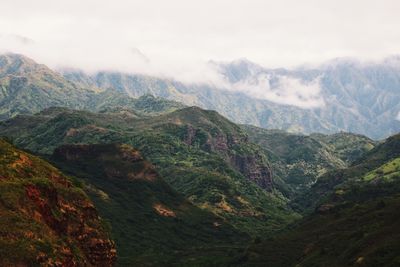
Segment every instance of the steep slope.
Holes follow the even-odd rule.
[[[247,253],[238,263],[242,266],[263,266],[267,263],[272,266],[398,266],[400,262],[398,252],[400,248],[400,232],[398,228],[400,221],[398,210],[400,206],[400,157],[399,136],[394,136],[370,152],[355,165],[336,175],[335,184],[322,179],[320,183],[325,182],[325,192],[316,199],[318,205],[314,212],[298,223],[271,239],[266,240],[250,247]],[[328,181],[334,174],[330,174],[327,178]],[[322,189],[321,185],[317,185],[318,189]]]
[[[346,163],[350,164],[359,159],[367,152],[374,148],[378,143],[365,136],[351,133],[340,132],[335,134],[328,135],[316,134],[311,134],[311,137],[317,140],[326,144],[330,147],[334,155],[339,158]]]
[[[277,69],[266,69],[245,60],[234,61],[230,63],[213,63],[219,74],[227,83],[229,89],[201,84],[185,84],[169,79],[122,73],[102,72],[92,75],[88,75],[81,71],[64,71],[62,75],[21,55],[7,54],[0,56],[0,119],[10,118],[18,114],[31,114],[52,106],[62,106],[77,109],[86,109],[97,111],[102,108],[121,106],[132,109],[137,105],[128,96],[136,98],[148,94],[172,100],[164,109],[168,111],[183,107],[175,101],[217,111],[236,122],[297,132],[310,133],[315,132],[330,133],[345,131],[363,134],[373,138],[382,138],[400,131],[400,121],[396,119],[400,110],[398,88],[400,83],[398,58],[389,59],[380,63],[361,64],[355,61],[339,60],[314,68],[298,68],[293,70]],[[287,103],[279,96],[278,91],[291,92],[297,88],[292,86],[306,86],[317,81],[320,93],[313,97],[323,104],[308,108],[306,104],[298,106]],[[275,101],[263,95],[276,96],[283,101]],[[304,100],[301,96],[299,102]]]
[[[65,145],[57,148],[52,156],[52,160],[66,171],[84,180],[86,184],[86,189],[98,208],[101,214],[111,225],[119,253],[119,259],[118,263],[122,266],[161,266],[172,265],[193,266],[214,264],[225,265],[231,260],[226,253],[237,253],[237,248],[247,241],[248,237],[235,230],[221,218],[194,206],[175,191],[161,178],[149,161],[144,160],[138,151],[127,145],[105,144],[99,145]]]
[[[113,243],[110,239],[102,221],[98,216],[96,209],[81,188],[76,185],[58,170],[46,162],[36,157],[15,148],[4,140],[0,140],[0,260],[0,265],[6,266],[113,266],[116,259],[116,251]]]
[[[131,144],[142,152],[145,157],[155,164],[157,170],[171,186],[197,206],[217,214],[229,220],[235,227],[251,234],[267,233],[282,227],[299,216],[286,207],[287,200],[275,186],[275,179],[264,153],[259,147],[247,141],[246,135],[241,128],[214,112],[195,108],[187,108],[163,115],[141,118],[137,118],[118,113],[93,113],[81,111],[50,109],[34,116],[19,116],[0,124],[0,134],[10,137],[20,146],[40,153],[51,154],[54,149],[62,144],[91,143],[111,143],[115,142]]]
[[[319,132],[324,133],[333,133],[341,131],[352,132],[366,135],[372,138],[380,139],[400,131],[400,122],[396,119],[400,110],[400,81],[398,57],[393,57],[378,63],[361,64],[355,60],[341,59],[326,63],[316,67],[303,67],[292,69],[266,69],[247,60],[238,60],[228,63],[210,62],[227,85],[223,87],[201,84],[185,84],[169,79],[153,77],[136,74],[131,74],[112,72],[101,72],[90,75],[80,72],[69,71],[64,73],[64,77],[80,84],[105,88],[111,88],[119,92],[124,92],[133,97],[149,94],[181,102],[187,105],[195,105],[203,108],[215,110],[237,123],[250,124],[263,127],[305,133]],[[315,85],[298,97],[294,92],[301,93],[300,88],[311,84]],[[315,92],[317,87],[317,92],[310,97],[310,91]],[[294,97],[297,101],[287,102]],[[306,100],[310,100],[314,104],[310,105]],[[320,104],[315,104],[314,99]]]
[[[276,175],[280,176],[289,187],[287,189],[289,195],[298,194],[306,190],[324,174],[329,171],[347,167],[353,162],[375,146],[376,142],[364,136],[347,133],[339,133],[331,135],[317,134],[313,134],[309,136],[290,133],[279,130],[269,130],[251,126],[246,125],[242,126],[248,135],[250,140],[265,149]]]
[[[301,195],[296,199],[293,200],[294,206],[302,210],[313,210],[321,201],[325,201],[325,198],[330,197],[336,190],[338,194],[342,193],[336,189],[342,185],[346,185],[353,182],[356,179],[386,163],[387,162],[400,156],[400,135],[395,135],[388,138],[384,143],[380,144],[368,152],[346,169],[333,171],[329,172],[318,180],[310,189],[310,190]]]
[[[158,115],[171,112],[186,107],[182,103],[157,97],[150,95],[143,95],[137,98],[130,98],[127,94],[123,93],[117,93],[111,90],[106,90],[106,91],[94,94],[88,100],[85,104],[84,109],[92,111],[111,111],[117,109],[126,109],[135,112],[139,115]]]
[[[138,99],[131,98],[125,93],[114,92],[116,90],[102,90],[94,86],[79,85],[67,80],[58,73],[41,64],[21,55],[15,54],[7,54],[5,55],[0,55],[0,120],[10,118],[20,114],[31,114],[36,113],[46,108],[57,106],[78,109],[86,109],[96,111],[118,108],[132,109],[142,114],[159,114],[172,111],[185,106],[175,101],[169,101],[162,99],[149,96],[143,96]]]
[[[82,108],[90,95],[90,91],[77,86],[71,82],[67,81],[60,75],[43,65],[38,64],[32,60],[21,55],[12,54],[0,55],[0,119],[8,118],[20,114],[28,113],[29,114],[38,112],[43,109],[52,106],[63,106],[77,108]]]

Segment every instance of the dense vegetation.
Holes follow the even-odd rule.
[[[104,222],[98,217],[97,212],[93,205],[79,185],[65,176],[57,169],[46,162],[36,157],[17,149],[5,141],[0,139],[0,266],[80,266],[84,265],[91,266],[112,266],[116,258],[114,243],[108,238],[109,234],[104,226]]]
[[[253,235],[270,232],[281,228],[299,216],[287,207],[287,200],[273,185],[267,160],[260,149],[247,141],[246,135],[241,128],[214,112],[206,111],[196,108],[187,108],[160,116],[137,118],[118,113],[94,113],[61,109],[51,109],[34,116],[19,116],[0,125],[0,134],[13,138],[15,143],[24,148],[44,154],[51,154],[54,149],[62,144],[85,143],[111,143],[115,142],[131,144],[155,165],[157,169],[170,185],[196,205],[226,218],[236,227]]]
[[[212,108],[221,107],[225,114],[237,114],[243,122],[258,120],[273,122],[289,130],[319,129],[325,131],[349,126],[347,121],[342,121],[343,109],[337,111],[339,115],[334,127],[318,119],[335,114],[314,114],[306,120],[308,112],[290,107],[282,109],[273,104],[261,115],[257,110],[265,104],[254,106],[252,101],[238,94],[227,94],[207,86],[187,87],[179,83],[142,76],[102,73],[91,77],[79,72],[64,73],[67,80],[59,74],[20,55],[0,55],[0,136],[5,136],[17,146],[48,160],[72,178],[68,177],[42,159],[17,149],[5,141],[0,140],[0,265],[27,265],[34,262],[39,264],[75,266],[85,262],[89,265],[104,266],[112,265],[116,258],[114,243],[107,237],[110,230],[118,251],[118,265],[125,266],[395,266],[400,265],[399,252],[398,210],[400,203],[400,134],[377,143],[365,136],[342,132],[330,135],[318,134],[305,135],[235,124],[216,112],[194,107],[187,107],[177,102],[142,94],[143,85],[148,93],[183,100],[190,104],[201,103]],[[223,67],[231,83],[249,78],[251,63],[239,64]],[[242,100],[246,113],[236,105],[222,106],[227,99],[234,101]],[[397,129],[397,123],[384,126],[390,131]],[[379,105],[366,113],[382,111]],[[192,97],[193,92],[201,92],[200,98]],[[370,132],[381,136],[379,128]],[[355,130],[365,129],[354,123]],[[380,94],[386,100],[391,94]],[[260,74],[267,71],[257,67]],[[99,219],[96,209],[105,220]],[[87,197],[93,200],[96,210]],[[335,84],[342,85],[340,79]]]
[[[134,109],[138,112],[143,114],[152,113],[156,114],[174,110],[185,106],[175,101],[170,101],[146,95],[138,99],[130,98],[126,93],[118,92],[111,90],[101,90],[93,86],[87,87],[71,82],[65,79],[58,73],[53,71],[44,65],[38,64],[32,60],[21,55],[11,54],[0,55],[0,119],[6,119],[21,114],[30,114],[38,112],[46,108],[57,106],[98,111],[118,107],[119,109],[124,108]]]
[[[284,191],[288,196],[293,197],[307,190],[323,175],[329,171],[345,168],[371,150],[378,143],[364,136],[348,133],[340,133],[329,135],[318,134],[306,135],[293,134],[278,130],[271,130],[245,125],[243,127],[249,136],[250,141],[254,142],[266,150],[269,159],[277,176],[280,176],[284,182]]]
[[[332,172],[321,178],[318,182],[304,198],[316,195],[312,201],[305,202],[311,205],[318,203],[316,209],[302,220],[273,238],[267,239],[256,245],[250,247],[247,254],[238,262],[242,265],[257,266],[267,263],[271,266],[398,266],[400,262],[398,251],[400,251],[400,233],[398,229],[400,218],[398,211],[400,207],[400,164],[400,136],[398,135],[390,138],[385,142],[369,152],[353,166],[338,173]]]
[[[265,128],[279,129],[291,132],[332,134],[341,131],[360,133],[376,139],[385,138],[400,131],[400,121],[396,119],[400,108],[400,66],[398,56],[379,62],[364,64],[356,61],[345,59],[338,59],[333,62],[326,62],[320,66],[303,66],[299,68],[287,69],[282,68],[276,69],[265,68],[245,59],[236,60],[232,62],[210,62],[211,66],[226,83],[224,87],[214,84],[189,84],[162,77],[154,77],[138,74],[102,71],[97,73],[85,73],[81,71],[67,71],[63,73],[65,78],[82,86],[94,86],[106,89],[110,88],[118,92],[125,92],[134,97],[149,94],[181,102],[190,106],[194,105],[207,109],[215,110],[224,116],[237,123],[256,125]],[[299,82],[306,85],[312,84],[318,86],[319,91],[314,98],[320,103],[309,109],[308,97],[302,98],[300,94],[297,101],[305,106],[292,105],[285,96],[284,90],[289,86],[284,83],[289,80]],[[260,92],[259,98],[246,92],[246,88],[253,88]],[[236,89],[227,91],[226,87]],[[278,97],[271,99],[270,94]]]
[[[231,227],[229,222],[214,214],[201,209],[193,205],[169,186],[159,175],[151,164],[143,159],[139,152],[127,145],[105,144],[107,145],[66,145],[56,149],[52,157],[53,161],[68,173],[84,182],[86,190],[98,208],[102,217],[106,219],[112,230],[113,237],[116,242],[118,251],[118,264],[122,266],[162,266],[171,265],[175,266],[222,265],[226,265],[232,260],[229,255],[238,254],[243,248],[243,242],[247,242],[250,237]]]

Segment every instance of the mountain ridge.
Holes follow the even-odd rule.
[[[216,67],[220,76],[236,89],[232,91],[217,86],[194,84],[184,84],[172,79],[159,78],[145,75],[111,72],[100,72],[88,75],[83,72],[64,72],[64,76],[72,81],[84,80],[90,84],[105,88],[113,88],[118,91],[124,91],[133,97],[137,97],[143,94],[150,94],[179,101],[189,105],[196,105],[203,108],[216,110],[230,119],[238,123],[250,124],[267,128],[274,128],[310,134],[314,132],[319,132],[329,134],[341,131],[348,131],[365,135],[377,139],[386,137],[400,130],[400,123],[396,118],[400,109],[398,105],[400,80],[398,66],[388,60],[381,63],[359,64],[349,63],[345,60],[339,60],[322,66],[293,69],[270,69],[264,68],[247,60],[235,61],[228,63],[220,63],[212,62]],[[287,104],[280,104],[269,97],[265,99],[257,99],[256,95],[251,96],[251,92],[259,94],[267,94],[283,99],[276,90],[281,86],[292,95],[290,86],[303,86],[319,77],[320,92],[310,97],[320,98],[326,103],[322,106],[317,106],[313,108],[303,108]],[[300,85],[279,85],[282,78],[300,82]],[[260,83],[266,77],[269,84]],[[249,86],[254,90],[246,94]],[[303,96],[295,98],[301,103]],[[303,95],[309,97],[307,93],[304,88]],[[365,94],[366,90],[370,93]]]

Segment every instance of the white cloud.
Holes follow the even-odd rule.
[[[319,63],[331,58],[346,56],[373,59],[400,52],[399,16],[400,0],[326,0],[284,0],[280,1],[258,0],[172,0],[168,1],[154,0],[117,0],[113,1],[97,0],[56,0],[1,0],[0,5],[1,14],[0,21],[0,51],[8,51],[26,54],[34,59],[51,67],[78,67],[87,71],[114,70],[172,77],[185,82],[208,82],[230,87],[206,62],[211,59],[218,61],[229,61],[235,58],[245,57],[264,66],[273,67],[285,67],[305,63]],[[241,88],[256,97],[282,103],[292,103],[299,106],[320,106],[323,102],[318,96],[318,82],[305,84],[297,80],[280,78],[281,89],[266,87],[261,78],[256,84],[244,84]]]
[[[267,74],[262,74],[253,79],[240,81],[231,85],[229,89],[234,91],[243,92],[248,95],[255,98],[267,100],[276,103],[296,106],[302,108],[314,108],[323,107],[325,104],[324,100],[320,93],[321,90],[320,85],[320,77],[308,82],[302,81],[298,79],[285,76],[280,76],[272,77]]]
[[[179,69],[194,68],[196,64],[212,59],[220,61],[243,57],[267,66],[279,66],[296,65],[300,63],[320,61],[339,56],[378,57],[399,52],[400,38],[398,31],[400,2],[396,0],[354,0],[350,1],[342,0],[329,1],[311,0],[298,1],[294,0],[271,1],[265,0],[207,0],[201,1],[179,0],[162,1],[158,0],[118,0],[114,1],[90,0],[83,1],[73,0],[66,1],[38,0],[34,1],[14,0],[1,0],[0,5],[2,12],[0,19],[0,32],[24,36],[35,40],[37,45],[30,55],[50,65],[67,64],[76,64],[90,68],[118,67],[122,69],[141,69],[140,61],[130,60],[131,47],[137,47],[155,64],[167,69],[172,65]],[[3,49],[7,44],[0,44]]]
[[[396,119],[400,121],[400,112],[399,112],[396,118]]]

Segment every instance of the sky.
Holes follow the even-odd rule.
[[[167,76],[177,78],[185,82],[217,79],[206,63],[210,60],[227,62],[240,58],[246,58],[263,66],[270,67],[290,67],[302,64],[317,64],[330,59],[340,57],[353,57],[369,60],[400,53],[400,1],[396,0],[258,0],[204,0],[200,1],[186,0],[115,0],[111,1],[95,0],[0,0],[0,52],[15,52],[27,55],[40,62],[54,68],[65,67],[76,67],[87,71],[108,70],[115,70]]]

